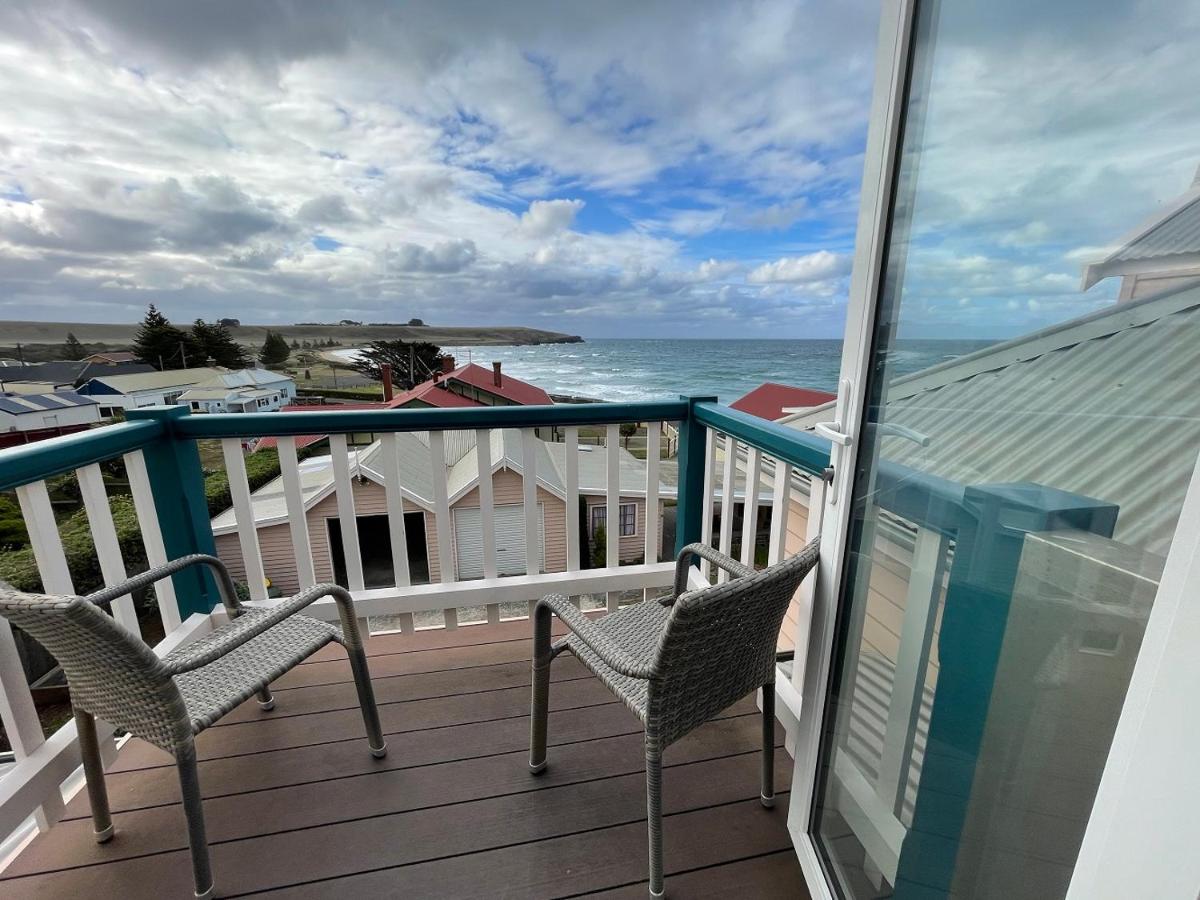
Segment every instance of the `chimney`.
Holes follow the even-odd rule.
[[[442,373],[440,372],[434,372],[432,381],[433,380],[435,384],[441,383]]]
[[[492,365],[493,375],[493,382],[494,386],[499,387],[503,384],[501,368],[501,361],[493,361]]]
[[[448,374],[454,370],[455,366],[455,357],[448,355],[442,357],[442,374]]]
[[[381,377],[383,388],[383,394],[385,402],[393,400],[393,386],[391,364],[384,363],[380,365],[381,371]]]

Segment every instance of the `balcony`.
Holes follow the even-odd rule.
[[[321,571],[294,435],[330,433],[332,507],[345,542],[341,572],[362,620],[376,628],[367,645],[390,754],[381,764],[361,751],[352,685],[344,656],[323,652],[277,682],[277,709],[264,713],[251,701],[197,740],[210,843],[223,896],[277,892],[291,897],[359,894],[565,896],[645,896],[643,744],[636,719],[573,659],[556,665],[550,720],[551,771],[536,782],[527,773],[530,635],[526,604],[551,591],[579,598],[595,616],[671,584],[673,549],[661,546],[663,504],[674,503],[675,546],[702,539],[753,563],[762,521],[767,562],[778,560],[813,535],[829,447],[820,439],[700,400],[476,409],[325,412],[191,416],[181,409],[138,410],[124,423],[0,453],[0,489],[16,489],[44,591],[67,594],[77,591],[47,489],[47,479],[74,472],[104,583],[123,580],[127,567],[99,464],[122,459],[147,561],[153,565],[188,553],[219,551],[243,579],[252,603],[269,603],[266,575],[310,585]],[[106,846],[93,843],[73,723],[44,735],[10,629],[0,630],[0,697],[16,760],[0,780],[0,839],[4,839],[4,896],[188,896],[190,877],[177,783],[167,755],[109,730],[103,742],[119,838]],[[781,642],[777,807],[768,813],[757,803],[759,726],[754,698],[747,698],[667,751],[665,763],[667,873],[675,896],[795,897],[804,884],[787,829],[788,749],[799,713],[802,658],[812,579],[795,599]],[[444,464],[430,464],[427,507],[432,583],[417,584],[402,526],[415,500],[403,482],[400,436],[418,435],[431,460],[446,460],[447,446],[467,435],[477,448],[491,446],[494,430],[506,430],[517,446],[523,533],[545,536],[526,543],[524,573],[505,576],[497,551],[499,508],[485,454],[478,454],[477,510],[483,577],[456,581],[455,546],[461,535]],[[154,616],[139,615],[129,596],[113,605],[117,620],[146,637],[160,654],[204,635],[223,620],[214,584],[189,571],[159,587]],[[616,523],[628,493],[645,502],[638,533],[643,559],[625,562],[618,528],[608,530],[604,565],[590,568],[581,551],[579,430],[603,431],[606,521]],[[368,431],[380,436],[380,477],[392,563],[392,584],[368,586],[359,543],[363,480],[345,436]],[[290,547],[286,560],[266,553],[241,445],[244,438],[279,438],[281,504]],[[620,424],[646,423],[648,447],[658,446],[662,427],[678,428],[678,493],[667,497],[657,453],[646,460],[644,483],[631,489],[621,471]],[[227,539],[212,536],[197,441],[221,441],[235,521]],[[550,508],[534,429],[554,429],[562,438],[561,502]],[[563,536],[562,563],[548,551],[552,532]],[[740,535],[722,507],[742,506]],[[311,614],[336,620],[333,604],[316,604]],[[718,576],[693,569],[693,585]]]

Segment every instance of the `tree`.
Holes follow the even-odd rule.
[[[595,525],[592,541],[592,568],[604,568],[607,564],[607,538],[605,525]]]
[[[135,336],[133,351],[138,360],[152,365],[161,370],[177,369],[204,363],[188,334],[170,323],[168,319],[151,304]]]
[[[297,350],[301,348],[301,344],[297,339],[293,339],[290,344],[290,348],[293,350]]]
[[[640,427],[637,423],[622,423],[620,426],[620,433],[623,438],[623,447],[628,450],[629,438],[635,435]]]
[[[62,359],[74,361],[83,359],[87,354],[87,349],[85,345],[77,339],[73,333],[68,332],[66,340],[60,353]]]
[[[244,348],[233,339],[227,327],[219,322],[215,323],[207,323],[198,317],[191,328],[191,340],[196,349],[195,365],[206,365],[210,359],[213,364],[233,369],[246,368],[250,363],[250,357]]]
[[[411,318],[407,324],[412,327],[424,327],[425,325],[424,321],[419,318]]]
[[[405,391],[431,377],[434,372],[440,369],[442,353],[437,345],[427,342],[408,342],[398,339],[373,341],[359,352],[359,356],[352,365],[355,370],[375,380],[382,380],[381,364],[391,364],[393,383]]]
[[[268,366],[285,363],[289,358],[291,351],[286,340],[282,335],[268,331],[259,354],[259,361]]]

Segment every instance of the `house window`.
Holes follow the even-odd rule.
[[[190,405],[193,411],[199,411],[201,407],[200,402],[196,401],[192,401]]]
[[[269,402],[267,398],[258,398],[258,406],[261,408],[267,406]]]
[[[620,536],[634,536],[637,532],[637,518],[636,503],[621,503],[619,509],[619,520]],[[591,529],[593,536],[598,528],[607,528],[607,507],[603,505],[598,505],[591,508]]]
[[[165,405],[170,405],[175,404],[182,394],[182,390],[177,392],[164,394],[163,403]]]

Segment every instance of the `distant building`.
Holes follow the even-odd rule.
[[[219,367],[198,367],[178,370],[156,371],[131,375],[97,375],[80,388],[80,393],[93,397],[101,404],[101,417],[109,417],[117,410],[162,405],[184,404],[196,412],[226,412],[277,411],[295,397],[295,383],[289,376],[260,369],[246,369],[233,371]]]
[[[137,361],[135,354],[129,351],[110,351],[106,352],[97,352],[84,357],[83,361],[95,363],[101,365],[113,365],[121,363],[129,363]]]
[[[60,390],[73,390],[80,387],[93,376],[102,373],[107,376],[155,372],[154,368],[148,364],[135,362],[124,362],[109,364],[100,364],[85,360],[48,362],[39,364],[6,366],[0,371],[0,391],[25,394],[53,392]]]
[[[219,324],[226,327],[240,327],[240,320],[236,318],[220,318]]]
[[[472,363],[456,367],[454,357],[443,357],[442,371],[434,374],[432,378],[388,400],[386,404],[389,408],[461,407],[516,405],[549,405],[554,401],[542,388],[502,373],[501,362],[494,362],[491,369]]]
[[[69,391],[61,391],[38,394],[32,393],[21,394],[6,392],[0,394],[0,448],[33,442],[86,429],[100,420],[98,404],[92,399]]]
[[[828,392],[770,382],[766,382],[730,404],[732,408],[771,421],[777,421],[791,411],[822,405],[835,399],[835,395]]]

